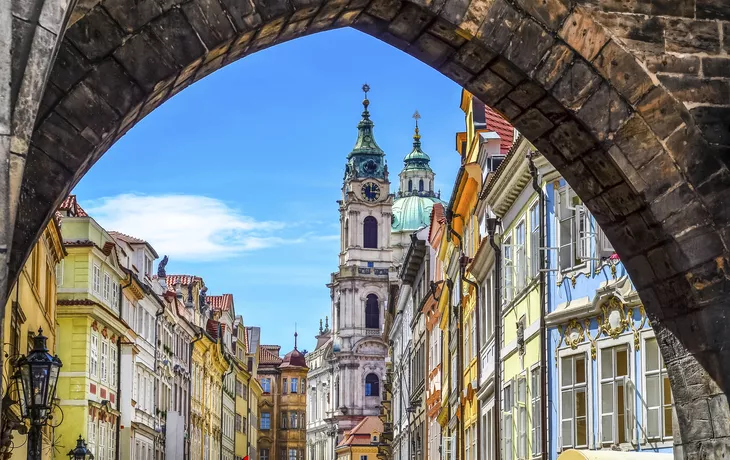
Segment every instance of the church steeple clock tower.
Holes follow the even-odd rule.
[[[333,273],[329,287],[332,300],[334,400],[333,415],[340,430],[351,430],[364,416],[378,415],[381,398],[379,389],[385,375],[385,360],[387,347],[382,338],[382,327],[390,286],[396,281],[392,266],[391,229],[392,209],[394,197],[391,193],[385,154],[375,141],[373,130],[374,124],[370,118],[368,92],[370,88],[365,84],[362,117],[357,126],[358,134],[355,146],[347,156],[342,189],[342,199],[338,201],[341,227],[341,247],[338,272]]]

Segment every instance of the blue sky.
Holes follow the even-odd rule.
[[[464,116],[459,107],[461,88],[439,73],[397,49],[352,29],[343,29],[301,38],[249,56],[220,70],[183,91],[141,121],[106,153],[74,189],[82,206],[108,230],[118,230],[150,241],[159,253],[171,257],[166,271],[171,274],[195,274],[204,278],[210,294],[233,293],[237,313],[243,315],[245,324],[261,326],[263,343],[278,343],[284,352],[293,347],[293,331],[297,323],[300,349],[312,349],[320,318],[330,314],[329,290],[325,286],[336,267],[339,248],[339,224],[336,200],[340,197],[345,158],[354,144],[362,106],[362,83],[370,84],[371,116],[375,123],[375,138],[388,157],[393,192],[397,191],[397,175],[412,144],[414,110],[420,111],[423,148],[431,157],[437,185],[444,199],[450,193],[460,160],[455,150],[455,133],[464,129]]]

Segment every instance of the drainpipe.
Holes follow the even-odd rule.
[[[122,342],[121,337],[117,344],[117,396],[118,405],[121,400],[121,372],[122,350],[122,345],[133,345],[133,342]],[[132,285],[132,279],[130,274],[130,281],[125,285],[120,286],[118,305],[118,318],[123,321],[122,311],[123,301],[123,290]],[[120,415],[117,419],[116,442],[116,448],[115,459],[120,460],[120,441],[121,431],[120,427],[121,411],[120,409]]]
[[[470,285],[474,288],[475,302],[474,311],[476,328],[474,340],[479,340],[480,334],[480,316],[479,312],[480,306],[480,290],[478,284],[468,279],[465,272],[466,265],[468,264],[469,260],[467,256],[462,256],[462,281]],[[477,405],[476,434],[478,437],[481,432],[480,430],[481,422],[480,412],[481,406],[479,399],[477,398],[476,405]],[[481,366],[480,347],[477,345],[476,368],[477,382],[480,378],[481,372]],[[476,458],[480,458],[480,447],[481,443],[476,443]]]
[[[500,220],[497,218],[487,218],[487,228],[490,244],[495,253],[495,307],[494,311],[495,343],[494,376],[494,408],[493,413],[495,430],[494,435],[495,460],[501,460],[501,408],[501,342],[502,338],[501,305],[501,268],[502,260],[500,247],[495,241],[495,232]]]
[[[457,376],[458,403],[461,408],[461,402],[463,379],[463,370],[464,372],[463,359],[464,354],[463,345],[463,307],[459,304],[458,312],[454,311],[454,316],[457,316],[458,326],[456,329],[457,344]],[[459,242],[458,247],[459,252],[463,257],[463,241],[461,235],[454,230],[451,224],[453,217],[462,217],[448,210],[447,215],[447,230],[453,235],[458,238]],[[461,441],[456,443],[459,450],[459,454],[456,458],[463,458],[465,436],[457,436],[457,440]],[[464,267],[460,262],[459,275],[460,282],[464,277]],[[461,419],[457,418],[457,435],[462,426]],[[462,292],[460,283],[458,292]],[[449,302],[452,300],[450,295]],[[460,297],[460,304],[462,300]]]
[[[546,305],[545,260],[538,249],[539,265],[539,275],[540,317],[540,333],[541,343],[540,358],[541,362],[540,367],[540,374],[541,420],[541,441],[542,459],[546,460],[548,448],[547,429],[547,413],[546,409],[547,395],[546,379],[547,377],[547,349],[548,343],[545,318],[546,314]],[[532,177],[532,187],[538,195],[539,217],[540,221],[539,232],[539,242],[540,248],[546,247],[545,236],[546,236],[545,227],[545,199],[544,194],[539,184],[538,171],[533,160],[533,152],[527,155],[529,170]]]
[[[159,325],[159,320],[162,314],[164,314],[164,305],[160,305],[161,308],[156,312],[155,319],[155,328],[154,351],[154,368],[155,376],[154,385],[155,403],[156,409],[155,413],[157,413],[157,408],[159,404],[159,386],[158,363],[158,343],[159,339],[158,335]],[[152,290],[152,294],[156,299],[156,294]],[[157,436],[158,442],[160,437],[161,436]]]

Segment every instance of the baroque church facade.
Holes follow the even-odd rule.
[[[358,125],[358,136],[354,147],[347,157],[339,210],[341,231],[338,271],[332,274],[329,285],[331,299],[331,328],[328,317],[324,328],[321,324],[315,350],[306,355],[308,368],[307,429],[307,459],[312,460],[334,459],[334,450],[344,433],[354,428],[365,416],[378,416],[382,397],[387,345],[382,336],[382,328],[390,290],[397,287],[398,270],[412,233],[428,224],[432,206],[440,200],[434,190],[434,174],[430,167],[430,158],[422,151],[416,116],[416,129],[412,151],[404,158],[404,167],[399,175],[400,187],[396,193],[391,192],[385,153],[375,141],[367,94],[369,88],[365,85],[362,118]]]

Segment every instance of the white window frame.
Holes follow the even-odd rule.
[[[527,220],[523,214],[514,227],[514,276],[515,294],[518,295],[525,287],[527,283],[527,250],[526,246],[527,242]]]
[[[515,392],[514,388],[516,384],[512,378],[504,384],[502,394],[502,441],[503,455],[504,460],[515,460],[514,438],[515,424],[514,420],[515,406]]]
[[[605,448],[614,445],[628,445],[636,443],[637,425],[635,415],[635,407],[636,391],[633,381],[634,361],[635,355],[633,345],[633,334],[624,334],[616,339],[609,341],[599,341],[597,352],[597,365],[598,419],[598,429],[599,433],[598,440],[599,445]],[[618,348],[625,348],[627,355],[627,375],[620,378],[616,376],[616,365],[615,358],[613,358],[613,378],[603,377],[603,367],[604,351],[611,349],[614,357]],[[624,389],[624,406],[625,442],[619,444],[618,421],[618,413],[616,387],[622,385]],[[603,415],[603,386],[609,384],[613,385],[612,403],[613,411]],[[611,417],[612,432],[610,441],[604,441],[604,433],[603,420],[606,416]]]
[[[101,269],[98,264],[94,263],[92,266],[92,291],[97,295],[101,296]]]
[[[673,442],[673,432],[666,436],[664,431],[666,414],[665,412],[666,406],[664,402],[664,389],[663,380],[667,375],[667,371],[657,340],[657,348],[661,365],[660,370],[647,371],[646,346],[647,341],[656,340],[655,334],[653,330],[649,329],[641,332],[641,371],[642,379],[641,383],[642,387],[642,416],[643,423],[642,430],[642,438],[644,442],[656,444],[660,447],[667,446],[671,446]],[[661,392],[659,406],[648,406],[648,392],[647,377],[651,377],[657,374],[660,379],[660,383],[659,387]],[[650,436],[648,422],[648,411],[651,409],[658,409],[659,436]],[[672,403],[671,406],[671,417],[674,418],[674,404],[673,395],[670,395]],[[674,427],[672,424],[672,430],[674,433]]]
[[[98,332],[92,330],[90,337],[90,350],[89,355],[90,359],[89,368],[90,377],[95,379],[98,377],[98,373],[99,345],[99,336]]]
[[[573,350],[569,348],[559,352],[558,357],[558,419],[560,423],[558,430],[558,451],[561,452],[566,449],[573,448],[577,449],[584,448],[588,449],[592,448],[592,374],[591,367],[590,352],[588,344],[584,344]],[[575,445],[576,426],[575,403],[574,394],[576,389],[585,389],[586,411],[586,445]],[[564,385],[562,369],[563,363],[563,359],[573,359],[581,354],[584,357],[586,378],[584,383],[579,385],[575,384],[574,366],[571,370],[571,378],[573,383],[569,385]],[[571,391],[571,401],[573,413],[568,417],[563,412],[563,391]],[[563,422],[569,421],[571,425],[571,442],[567,442],[563,438]]]
[[[527,407],[528,401],[528,381],[526,372],[524,371],[517,376],[515,391],[515,413],[517,417],[516,436],[517,460],[526,460],[528,457],[528,411]]]
[[[111,296],[112,298],[111,289],[111,277],[108,272],[105,271],[103,274],[102,297],[107,303],[111,303]]]
[[[533,458],[537,458],[541,456],[542,442],[542,412],[543,410],[541,396],[541,377],[542,379],[540,364],[535,364],[530,370],[530,402],[531,430],[531,437],[530,441],[532,445],[531,454]]]
[[[534,279],[538,277],[540,269],[540,258],[541,250],[540,245],[541,243],[539,238],[541,225],[540,218],[540,213],[539,200],[535,200],[528,206],[528,212],[530,224],[529,239],[530,252],[529,263],[529,278]]]
[[[107,383],[108,379],[108,375],[107,374],[108,370],[109,358],[109,341],[105,338],[101,336],[100,347],[100,360],[99,364],[100,378],[101,382]]]
[[[595,240],[595,232],[590,230],[595,224],[587,209],[582,202],[576,203],[579,199],[567,183],[556,189],[555,219],[556,221],[557,253],[558,268],[560,273],[566,273],[587,268],[587,261],[592,259],[591,254],[592,247],[591,240]],[[564,241],[562,235],[564,226],[569,230],[568,242]],[[568,215],[564,217],[562,208],[564,199],[566,201],[565,210]],[[564,257],[568,258],[568,264],[563,263]],[[567,255],[563,253],[567,250]]]
[[[514,299],[515,291],[514,255],[514,249],[512,245],[512,237],[511,232],[504,235],[502,246],[502,286],[501,286],[503,293],[502,297],[503,301],[503,305],[509,304]]]

